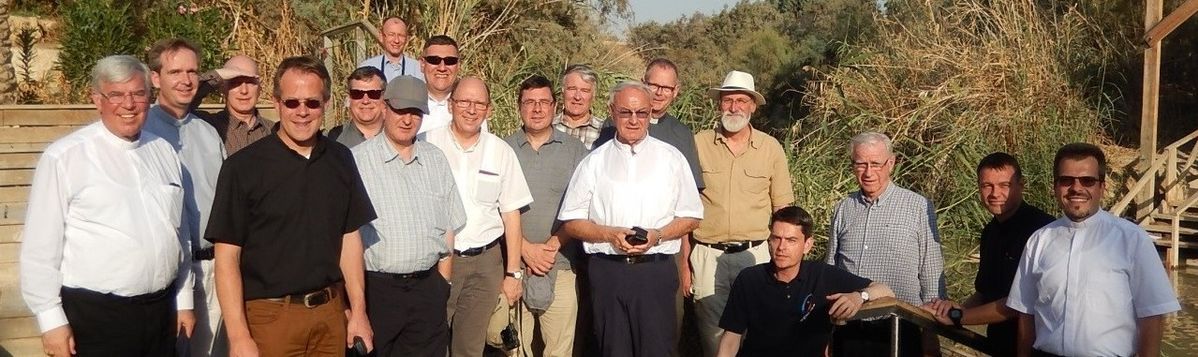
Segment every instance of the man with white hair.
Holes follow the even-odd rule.
[[[597,81],[599,76],[592,68],[584,64],[574,64],[567,67],[561,76],[562,98],[562,112],[553,121],[554,128],[582,141],[588,150],[592,149],[601,144],[596,142],[605,124],[605,119],[593,113],[591,107],[594,97],[594,91],[598,89]]]
[[[945,296],[943,262],[934,206],[927,198],[895,184],[891,180],[896,158],[893,152],[891,138],[876,132],[864,132],[851,138],[851,165],[860,188],[838,203],[834,211],[830,229],[827,253],[827,263],[864,278],[883,283],[892,288],[897,299],[917,306]],[[890,323],[885,320],[853,321],[838,329],[833,348],[834,355],[879,355],[889,350]],[[903,341],[921,341],[917,326],[905,323],[901,328]],[[903,344],[902,356],[920,355],[919,343]],[[925,350],[934,350],[935,340],[924,341]]]
[[[100,120],[74,132],[50,145],[39,159],[30,190],[20,261],[21,291],[40,328],[46,356],[174,356],[177,335],[190,336],[194,323],[189,221],[183,217],[184,196],[181,163],[170,143],[144,129],[150,97],[150,70],[133,56],[108,56],[96,63],[91,74],[91,99],[100,113]]]
[[[582,241],[588,258],[595,338],[605,356],[667,356],[675,353],[676,312],[674,308],[678,282],[678,272],[674,256],[680,249],[680,239],[694,230],[703,216],[703,208],[686,160],[675,147],[647,135],[651,93],[645,84],[630,81],[618,84],[611,91],[609,109],[616,123],[617,134],[615,139],[596,148],[578,164],[569,185],[558,216],[567,235]]]
[[[765,102],[764,97],[756,91],[752,74],[731,70],[720,87],[712,88],[707,92],[717,103],[722,113],[720,124],[716,129],[705,130],[694,136],[704,180],[708,185],[700,191],[706,217],[693,234],[693,242],[685,263],[689,269],[684,269],[683,281],[692,280],[698,331],[706,356],[714,356],[723,330],[718,326],[733,283],[741,270],[770,261],[768,245],[764,244],[770,235],[769,224],[771,215],[777,210],[790,205],[794,200],[787,158],[780,143],[774,138],[752,127],[750,120],[757,107]]]

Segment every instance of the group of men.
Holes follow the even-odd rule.
[[[428,38],[418,60],[403,54],[410,34],[403,19],[390,17],[380,29],[385,54],[366,60],[346,78],[350,120],[324,134],[321,129],[332,81],[322,62],[306,56],[284,59],[274,74],[272,98],[280,119],[272,128],[255,110],[261,82],[255,61],[245,56],[232,57],[222,68],[200,74],[198,48],[183,40],[162,40],[147,53],[148,66],[128,55],[101,59],[92,71],[92,96],[101,120],[52,144],[39,161],[31,191],[21,258],[21,290],[41,329],[46,355],[241,356],[340,355],[358,344],[377,356],[482,356],[494,311],[514,308],[522,356],[569,356],[594,352],[607,356],[664,356],[677,354],[682,299],[691,298],[704,355],[873,355],[888,348],[889,325],[881,321],[849,321],[865,302],[888,296],[927,308],[946,324],[993,323],[990,340],[1025,354],[1088,355],[1152,354],[1160,341],[1160,316],[1179,309],[1144,231],[1099,209],[1106,163],[1100,150],[1083,144],[1063,147],[1054,171],[1056,194],[1067,217],[1055,220],[1019,199],[1023,184],[1017,162],[1006,154],[991,155],[977,168],[984,205],[996,216],[983,233],[977,294],[961,305],[945,300],[943,264],[932,202],[890,180],[896,161],[889,137],[868,131],[850,139],[851,167],[861,188],[837,204],[831,224],[827,262],[803,261],[814,244],[812,217],[794,204],[789,162],[779,141],[751,125],[752,114],[765,102],[749,73],[734,71],[708,93],[720,110],[719,126],[694,134],[668,110],[681,89],[677,66],[665,58],[649,62],[641,81],[620,82],[607,93],[607,120],[591,110],[599,76],[586,65],[569,65],[560,76],[560,98],[551,80],[536,74],[520,83],[517,101],[522,127],[503,139],[485,128],[494,106],[487,84],[477,77],[458,78],[461,61],[456,42],[446,35]],[[909,356],[935,351],[935,342],[912,327],[905,330]],[[213,115],[195,110],[200,98],[213,89],[223,92],[226,107]]]

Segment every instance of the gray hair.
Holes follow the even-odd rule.
[[[608,96],[608,108],[610,108],[614,105],[616,94],[627,89],[634,89],[644,93],[648,98],[652,98],[653,94],[649,87],[640,81],[624,80],[612,87]]]
[[[140,76],[144,80],[145,88],[148,93],[151,89],[151,81],[149,77],[149,70],[147,66],[135,57],[127,55],[111,55],[97,61],[91,72],[90,77],[91,87],[93,91],[99,92],[102,84],[123,83],[130,81],[136,76]]]
[[[583,64],[574,64],[568,66],[563,72],[561,76],[562,81],[564,82],[565,77],[570,74],[575,73],[579,74],[582,79],[593,86],[596,86],[598,75],[590,66]]]
[[[892,140],[885,134],[869,131],[871,132],[865,132],[858,134],[851,138],[851,144],[849,148],[850,156],[851,156],[854,149],[860,146],[867,145],[876,145],[880,144],[884,146],[886,152],[889,156],[893,156],[893,147]]]

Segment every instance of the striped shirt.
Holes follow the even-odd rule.
[[[255,113],[254,117],[248,124],[240,120],[232,119],[227,110],[222,110],[214,114],[209,114],[202,112],[197,112],[198,116],[213,127],[217,132],[224,144],[228,157],[256,141],[272,133],[271,126]]]
[[[889,182],[879,198],[872,203],[859,191],[840,201],[834,210],[827,253],[827,263],[859,276],[885,284],[891,288],[899,300],[912,304],[920,305],[933,299],[946,297],[940,240],[936,227],[935,209],[929,200],[918,194]]]
[[[442,257],[448,256],[450,249],[445,240],[447,232],[460,229],[465,225],[466,217],[449,164],[444,154],[432,144],[418,141],[412,146],[412,160],[405,161],[384,134],[377,136],[351,149],[359,172],[378,218],[361,228],[361,236],[364,243],[366,270],[399,274],[428,270]]]
[[[559,113],[553,120],[552,125],[555,129],[563,132],[582,141],[585,147],[589,150],[594,149],[594,144],[599,137],[604,125],[605,119],[597,116],[592,115],[588,123],[577,127],[571,127],[565,123],[564,114]]]

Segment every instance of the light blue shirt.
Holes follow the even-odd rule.
[[[190,224],[190,237],[193,247],[197,249],[213,245],[202,238],[210,215],[218,175],[223,161],[226,156],[224,145],[215,129],[191,112],[181,119],[177,119],[156,104],[149,109],[143,130],[150,132],[166,140],[179,156],[179,160],[182,166],[182,183],[184,191],[184,216]]]
[[[425,79],[420,67],[420,61],[405,55],[401,58],[399,63],[384,60],[384,55],[380,55],[363,60],[357,67],[373,67],[382,70],[386,77],[384,83],[404,75],[412,76],[424,81]]]

